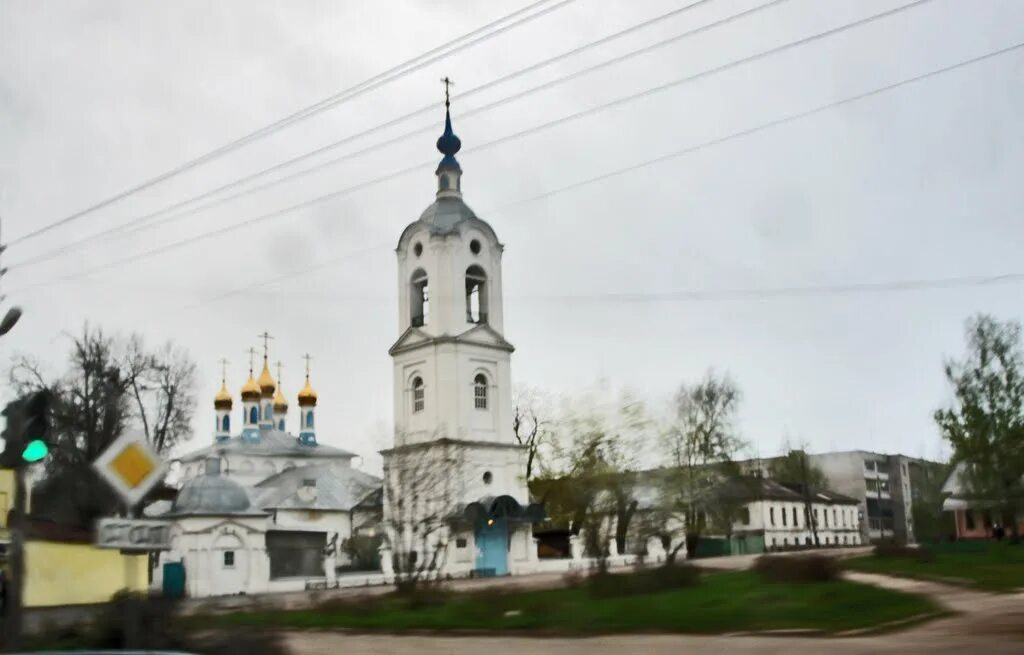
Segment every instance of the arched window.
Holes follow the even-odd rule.
[[[230,429],[230,419],[229,415],[224,415],[222,422],[222,430],[227,433]]]
[[[467,269],[465,277],[466,301],[466,308],[467,322],[481,324],[487,323],[488,304],[486,278],[486,274],[480,266],[472,265]]]
[[[258,410],[256,406],[252,406],[250,410],[249,417],[249,423],[258,423],[259,417]]]
[[[429,312],[429,299],[428,278],[426,272],[422,269],[417,269],[412,275],[410,281],[410,315],[411,325],[417,327],[428,324]]]
[[[263,420],[270,420],[272,417],[272,405],[268,403],[264,406],[263,411]]]
[[[482,374],[477,374],[474,379],[474,405],[476,409],[486,410],[488,406],[488,386],[486,376]]]
[[[285,430],[285,421],[282,417],[279,422],[278,424],[278,428],[281,432]]]
[[[314,413],[311,411],[307,411],[305,419],[305,426],[308,428],[314,428]]]
[[[423,380],[417,376],[412,381],[413,412],[418,412],[423,410],[425,406],[425,392]]]

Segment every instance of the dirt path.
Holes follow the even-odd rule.
[[[621,655],[626,652],[656,655],[697,655],[722,653],[799,655],[825,653],[840,655],[859,653],[927,653],[931,655],[977,653],[996,655],[1024,653],[1024,594],[990,594],[928,582],[901,579],[871,574],[851,573],[849,579],[897,590],[927,595],[959,615],[926,623],[903,631],[873,635],[824,638],[774,635],[729,636],[663,635],[610,636],[586,638],[466,637],[364,635],[335,632],[299,632],[287,634],[287,642],[294,652],[306,655],[328,655],[343,651],[348,655],[392,654],[427,655],[457,653],[486,653],[490,655]]]

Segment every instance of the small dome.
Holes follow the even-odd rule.
[[[219,475],[204,475],[192,479],[184,484],[173,503],[171,512],[181,514],[219,514],[244,512],[250,509],[250,501],[245,491],[238,483]]]
[[[257,381],[263,397],[271,397],[274,393],[276,387],[275,382],[269,370],[268,364],[265,357],[263,369]]]
[[[231,410],[233,401],[232,397],[226,386],[226,382],[222,382],[222,386],[215,396],[214,405],[216,409],[226,409]]]
[[[278,385],[273,400],[274,414],[286,412],[288,408],[288,402],[285,396],[282,392],[280,385]]]
[[[317,392],[313,389],[307,375],[305,386],[300,391],[298,395],[298,404],[303,407],[308,406],[315,406],[318,398]]]
[[[247,381],[243,386],[241,390],[241,395],[243,400],[259,400],[261,393],[260,387],[250,374],[250,375]]]

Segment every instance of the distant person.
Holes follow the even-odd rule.
[[[994,535],[997,541],[1002,541],[1005,536],[1005,529],[1002,525],[997,525],[994,529]]]

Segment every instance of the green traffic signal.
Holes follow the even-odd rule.
[[[22,459],[27,462],[32,463],[37,462],[43,459],[47,456],[49,449],[46,443],[38,438],[28,443],[22,453]]]

